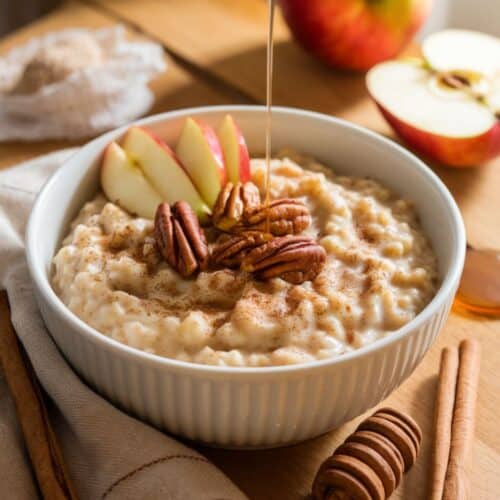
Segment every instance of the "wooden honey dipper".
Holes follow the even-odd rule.
[[[312,494],[314,500],[386,500],[398,486],[404,472],[408,471],[416,461],[420,448],[422,434],[418,425],[410,416],[391,408],[382,408],[360,424],[356,431],[329,457],[321,465],[313,483]]]

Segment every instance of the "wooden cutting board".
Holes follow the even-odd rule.
[[[101,0],[95,3],[77,4],[70,2],[51,15],[0,42],[0,53],[36,34],[63,27],[76,26],[109,26],[121,21],[127,25],[131,36],[147,36],[161,41],[166,49],[169,71],[151,84],[157,99],[154,112],[201,104],[236,103],[264,103],[265,92],[266,0]],[[481,340],[483,352],[474,458],[473,499],[490,500],[500,497],[500,435],[497,431],[496,417],[500,407],[500,380],[495,371],[500,359],[500,320],[489,320],[453,312],[438,340],[412,376],[383,403],[411,412],[424,430],[423,450],[417,464],[391,498],[413,500],[425,500],[429,474],[429,460],[432,441],[432,416],[437,373],[441,347],[458,343],[461,338],[472,337]],[[276,38],[274,95],[276,104],[308,108],[348,119],[388,136],[394,137],[366,93],[363,76],[336,72],[315,61],[292,42],[279,14],[276,21]],[[306,499],[318,464],[355,428],[361,417],[330,433],[296,446],[274,450],[245,452],[227,451],[198,447],[239,485],[251,499],[266,500]],[[496,195],[500,180],[500,160],[477,169],[461,170],[432,167],[452,191],[463,213],[470,241],[474,246],[500,248],[500,198]],[[0,144],[0,168],[26,158],[66,145],[46,142],[38,144]]]

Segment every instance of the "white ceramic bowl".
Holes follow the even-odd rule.
[[[159,357],[126,346],[105,336],[88,326],[67,309],[50,286],[51,260],[76,213],[98,188],[98,171],[101,154],[107,142],[122,136],[124,128],[103,135],[80,149],[46,184],[36,201],[27,229],[26,242],[28,263],[42,315],[55,341],[71,365],[91,386],[122,408],[159,427],[188,438],[224,447],[267,447],[289,444],[319,435],[355,417],[384,399],[412,373],[438,334],[448,314],[462,269],[466,242],[462,219],[453,199],[436,175],[412,154],[381,136],[335,118],[296,109],[276,108],[273,114],[273,145],[275,150],[288,145],[302,152],[311,154],[337,171],[356,176],[373,176],[416,204],[424,230],[431,240],[439,261],[441,285],[432,302],[412,321],[401,329],[370,345],[338,358],[301,365],[255,368],[227,368],[199,365]],[[242,128],[251,152],[261,153],[264,149],[265,111],[263,107],[243,106],[222,106],[180,110],[148,118],[139,122],[158,133],[170,143],[175,143],[185,116],[196,116],[215,125],[228,112],[233,114]]]

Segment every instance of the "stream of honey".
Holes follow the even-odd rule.
[[[499,252],[473,250],[468,248],[466,263],[459,290],[455,299],[455,306],[459,309],[464,309],[471,312],[492,316],[500,316],[500,256]],[[266,232],[270,234],[270,215],[269,211],[271,170],[270,166],[272,150],[272,101],[273,67],[273,35],[275,7],[275,0],[268,0],[268,22],[267,45],[266,74],[266,110],[265,143],[266,178],[265,183],[265,205],[267,213],[266,222]]]
[[[266,191],[265,200],[265,205],[267,213],[266,222],[266,232],[270,233],[270,216],[269,212],[270,194],[270,185],[271,167],[270,169],[272,142],[272,92],[273,70],[273,32],[274,22],[275,0],[268,0],[268,25],[267,48],[266,73],[266,123],[265,150],[266,172],[266,180],[265,187]]]

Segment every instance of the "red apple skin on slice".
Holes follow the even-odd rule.
[[[151,185],[147,180],[142,172],[133,162],[122,148],[117,143],[113,142],[106,147],[104,152],[101,167],[101,186],[105,194],[109,200],[125,209],[132,214],[151,219],[153,218],[157,207],[162,200],[161,196]]]
[[[183,200],[188,202],[199,218],[201,222],[206,222],[210,213],[209,209],[200,196],[188,174],[174,153],[164,141],[149,131],[141,127],[134,126],[129,129],[125,135],[123,142],[123,147],[141,169],[148,180],[160,195],[162,200],[170,204]]]
[[[238,182],[246,183],[251,179],[250,166],[250,158],[247,146],[243,135],[240,129],[231,115],[226,115],[217,132],[219,139],[222,148],[229,181],[235,184]]]
[[[416,151],[421,153],[430,159],[448,166],[457,167],[471,167],[478,166],[497,156],[500,152],[500,121],[488,131],[475,137],[459,138],[446,137],[421,130],[401,121],[377,103],[377,106],[387,121],[398,135],[404,140]]]
[[[188,118],[185,122],[176,148],[176,152],[179,159],[185,168],[202,197],[209,207],[213,207],[220,191],[227,181],[227,174],[222,149],[215,131],[209,126],[201,121]]]

